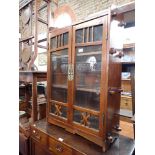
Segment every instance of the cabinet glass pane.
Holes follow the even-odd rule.
[[[46,117],[46,102],[47,104],[46,95],[46,88],[47,82],[45,81],[39,81],[41,82],[37,82],[37,103],[38,107],[37,108],[38,114],[37,119],[38,117],[38,120],[42,119]]]
[[[51,113],[57,116],[65,118],[67,117],[67,108],[64,106],[57,104],[52,103],[51,108]]]
[[[51,38],[51,49],[55,49],[57,46],[57,42],[56,37],[52,37],[54,38]]]
[[[57,88],[53,86],[52,89],[51,99],[54,100],[59,101],[65,103],[67,103],[67,89],[61,88],[61,86],[58,88]]]
[[[82,43],[83,39],[83,29],[80,29],[76,31],[76,43]]]
[[[19,89],[20,87],[19,96],[19,109],[20,111],[24,111],[29,112],[30,109],[32,109],[32,84],[30,83],[26,85],[23,83],[21,83]]]
[[[80,47],[76,48],[76,61],[75,65],[76,79],[76,90],[75,101],[75,105],[83,107],[88,108],[95,110],[99,110],[99,106],[100,100],[99,101],[100,95],[100,87],[101,69],[101,53],[102,45],[96,45],[98,46],[94,46]]]
[[[61,36],[59,34],[57,37],[57,48],[61,46]]]
[[[22,83],[18,85],[20,86],[19,89],[20,87],[19,92],[19,102],[25,102],[26,99],[25,98],[26,89],[24,83],[23,85]],[[22,85],[24,86],[21,86]]]
[[[87,42],[87,38],[88,34],[87,35],[88,31],[88,28],[85,28],[84,31],[84,42]]]
[[[69,32],[63,34],[63,44],[64,46],[68,44],[68,33]]]
[[[28,97],[26,97],[29,104],[28,103],[28,108],[31,109],[32,109],[32,84],[31,83],[27,85],[26,89],[26,93],[27,95],[26,96]]]
[[[89,42],[92,42],[92,27],[89,27]]]
[[[51,57],[51,64],[52,64],[51,68],[52,72],[52,86],[51,90],[52,94],[51,93],[52,99],[53,100],[55,100],[63,102],[67,102],[67,84],[68,78],[67,80],[68,68],[68,49],[65,49],[60,51],[54,52],[52,52]]]
[[[92,89],[82,88],[78,87],[76,92],[75,105],[77,105],[81,107],[90,108],[88,109],[98,110],[98,112],[100,107],[99,106],[100,98],[99,94],[99,90],[98,90],[94,88],[94,91],[93,89],[91,90]],[[93,91],[95,92],[92,92]]]
[[[94,41],[102,41],[102,37],[103,25],[96,25],[98,26],[94,26],[93,31]]]
[[[81,125],[85,126],[86,127],[95,129],[99,130],[99,117],[93,115],[85,112],[81,112],[77,110],[74,110],[73,121],[80,124]]]

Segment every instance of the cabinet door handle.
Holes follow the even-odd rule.
[[[74,68],[73,64],[68,64],[68,80],[71,81],[74,79]]]
[[[58,152],[63,152],[63,147],[59,145],[58,146],[57,144],[56,149]]]
[[[112,90],[109,90],[109,94],[114,95],[112,94],[116,94],[116,91]]]

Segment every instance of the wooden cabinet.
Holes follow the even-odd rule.
[[[90,20],[88,20],[66,28],[52,30],[49,35],[50,45],[48,56],[48,103],[47,122],[63,127],[69,132],[78,134],[95,143],[102,147],[105,152],[116,135],[114,131],[119,127],[119,115],[118,115],[120,107],[121,77],[121,66],[119,62],[119,58],[114,57],[112,54],[109,54],[109,26],[110,15],[107,10],[101,17]]]
[[[32,145],[31,151],[32,155],[72,155],[72,149],[69,147],[65,145],[60,141],[57,140],[36,128],[35,126],[31,126],[31,147]]]
[[[19,92],[20,104],[19,109],[24,111],[29,114],[29,117],[31,117],[32,121],[33,122],[37,120],[42,119],[46,117],[46,102],[47,104],[46,95],[47,95],[46,90],[47,80],[46,76],[46,72],[32,71],[34,72],[28,71],[20,71],[19,75],[20,87],[20,94]]]
[[[102,149],[101,147],[78,135],[70,133],[64,130],[63,128],[47,123],[45,119],[35,122],[35,124],[31,125],[31,142],[30,140],[31,146],[31,155],[112,155],[116,154],[123,155],[132,155],[134,147],[134,143],[133,139],[130,139],[126,137],[124,137],[120,135],[119,139],[116,140],[109,150],[104,153],[103,154]],[[35,135],[34,133],[35,130]]]
[[[29,155],[29,149],[30,143],[29,145],[30,131],[30,124],[37,120],[39,120],[46,117],[46,102],[47,104],[46,97],[46,91],[45,86],[42,82],[46,83],[46,72],[37,72],[25,71],[21,71],[19,75],[20,86],[19,95],[19,111],[19,132],[20,130],[19,137],[19,150],[22,155]]]

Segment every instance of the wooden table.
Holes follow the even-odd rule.
[[[55,140],[59,141],[60,138],[63,139],[63,145],[65,145],[73,150],[76,150],[75,152],[73,151],[73,155],[113,155],[132,155],[134,151],[134,145],[135,147],[134,140],[120,135],[118,139],[116,140],[108,151],[104,153],[102,152],[102,148],[78,135],[69,133],[62,128],[58,127],[54,125],[48,124],[45,120],[41,120],[34,123],[36,124],[32,126],[31,129],[32,130],[36,130],[35,129],[41,132],[47,136],[51,138],[55,139]],[[48,150],[48,145],[47,148]],[[34,131],[30,131],[32,132]]]

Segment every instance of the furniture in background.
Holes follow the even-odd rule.
[[[19,132],[20,130],[19,137],[19,151],[24,155],[29,155],[30,153],[29,147],[30,143],[29,139],[30,137],[30,125],[34,122],[38,120],[42,119],[46,117],[46,107],[47,103],[46,96],[46,72],[32,72],[20,71],[19,75],[19,79],[20,83],[19,84]]]
[[[19,137],[19,150],[22,155],[30,155],[30,124],[37,120],[39,120],[46,117],[46,92],[42,90],[45,89],[44,85],[37,83],[42,81],[40,80],[46,81],[46,72],[34,72],[38,69],[36,61],[38,56],[38,53],[44,50],[47,55],[48,43],[47,37],[48,33],[50,8],[50,0],[19,0],[19,32],[20,36],[19,41],[19,71],[20,69],[19,78],[19,106],[19,132],[20,130]],[[46,32],[44,36],[40,38],[40,30]]]
[[[20,36],[19,41],[19,70],[25,70],[23,71],[32,70],[38,70],[38,64],[35,64],[35,60],[36,61],[38,57],[38,53],[42,53],[47,54],[48,44],[48,39],[47,41],[49,23],[50,11],[50,0],[21,0],[19,4],[19,32]],[[41,34],[45,34],[43,35],[41,37]]]
[[[123,55],[121,59],[122,67],[122,87],[123,91],[121,94],[121,100],[120,119],[134,124],[135,122],[133,121],[135,117],[134,118],[135,114],[135,32],[135,8],[130,6],[132,6],[132,2],[131,5],[126,5],[121,11],[117,8],[113,10],[113,20],[121,21],[120,22],[120,26],[124,27],[123,28],[123,38],[124,36],[123,43]],[[130,7],[129,11],[128,8],[128,7]]]

